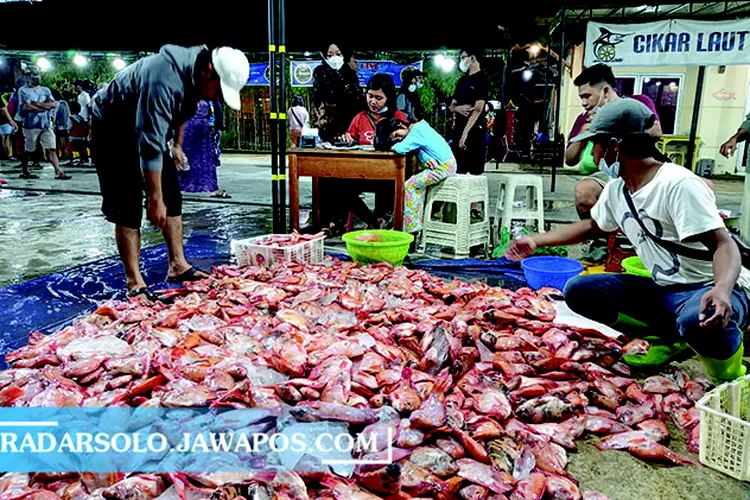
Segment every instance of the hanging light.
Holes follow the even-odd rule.
[[[443,68],[443,63],[445,58],[442,54],[438,54],[434,56],[433,61],[436,67]]]
[[[522,74],[522,78],[525,82],[529,82],[532,78],[533,77],[533,73],[532,70],[528,69],[525,69]]]
[[[36,64],[41,71],[49,71],[52,67],[52,65],[50,61],[45,57],[41,57],[37,59]]]
[[[123,69],[127,66],[127,64],[122,58],[118,57],[112,61],[112,64],[115,70],[119,71]]]
[[[529,51],[532,56],[535,57],[540,53],[541,47],[537,42],[529,46]]]
[[[308,51],[305,51],[304,54],[305,57],[308,57],[312,54]]]
[[[88,61],[86,57],[80,54],[76,54],[73,59],[73,63],[78,67],[83,67],[87,65]]]

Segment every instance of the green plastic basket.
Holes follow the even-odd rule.
[[[624,259],[621,264],[626,273],[639,276],[646,277],[651,277],[651,274],[648,270],[643,264],[641,260],[638,256],[634,256]]]
[[[342,239],[346,244],[348,252],[352,259],[361,264],[371,264],[383,262],[387,262],[395,266],[401,265],[409,250],[410,246],[414,239],[413,235],[399,231],[387,230],[362,230],[343,234]],[[379,241],[358,241],[357,237],[369,236]]]

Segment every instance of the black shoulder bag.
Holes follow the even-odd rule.
[[[623,184],[623,193],[631,213],[640,227],[647,236],[658,245],[670,252],[679,255],[697,260],[706,261],[713,261],[713,253],[707,249],[697,249],[689,247],[673,242],[664,240],[652,234],[645,225],[639,215],[627,186]],[[744,267],[750,269],[750,247],[740,240],[738,236],[727,230],[728,233],[737,246],[740,253],[742,265]]]

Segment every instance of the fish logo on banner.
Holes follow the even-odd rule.
[[[299,64],[295,65],[293,72],[293,81],[298,85],[302,86],[306,86],[312,82],[313,76],[313,67],[308,63],[303,62]]]
[[[615,33],[604,27],[599,27],[600,35],[593,43],[595,57],[597,61],[603,63],[619,62],[623,59],[616,60],[617,55],[616,46],[624,42],[627,37],[632,35],[632,33]]]

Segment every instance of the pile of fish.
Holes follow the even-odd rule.
[[[312,235],[298,233],[295,229],[291,234],[278,234],[270,235],[260,240],[254,242],[255,245],[282,248],[296,245],[302,243],[322,238],[324,237],[324,233],[320,233]]]
[[[694,403],[711,387],[707,380],[691,380],[678,369],[636,383],[621,355],[643,353],[649,348],[644,341],[609,337],[597,331],[556,324],[552,289],[514,291],[435,278],[424,271],[336,262],[331,265],[290,265],[271,268],[224,266],[214,269],[212,277],[171,291],[173,303],[104,302],[93,314],[50,336],[31,332],[28,345],[5,356],[11,368],[0,373],[0,406],[204,406],[266,409],[271,413],[287,412],[299,422],[335,422],[348,424],[351,432],[393,439],[359,459],[382,459],[391,444],[393,464],[358,466],[351,477],[341,477],[302,458],[292,470],[235,474],[8,474],[0,479],[0,498],[147,498],[178,499],[217,498],[365,500],[382,498],[493,499],[603,499],[603,494],[580,491],[576,479],[567,472],[568,453],[577,450],[576,440],[585,434],[602,435],[598,449],[627,451],[640,458],[684,465],[696,462],[667,448],[667,418],[687,432],[691,451],[697,451],[699,425]]]

